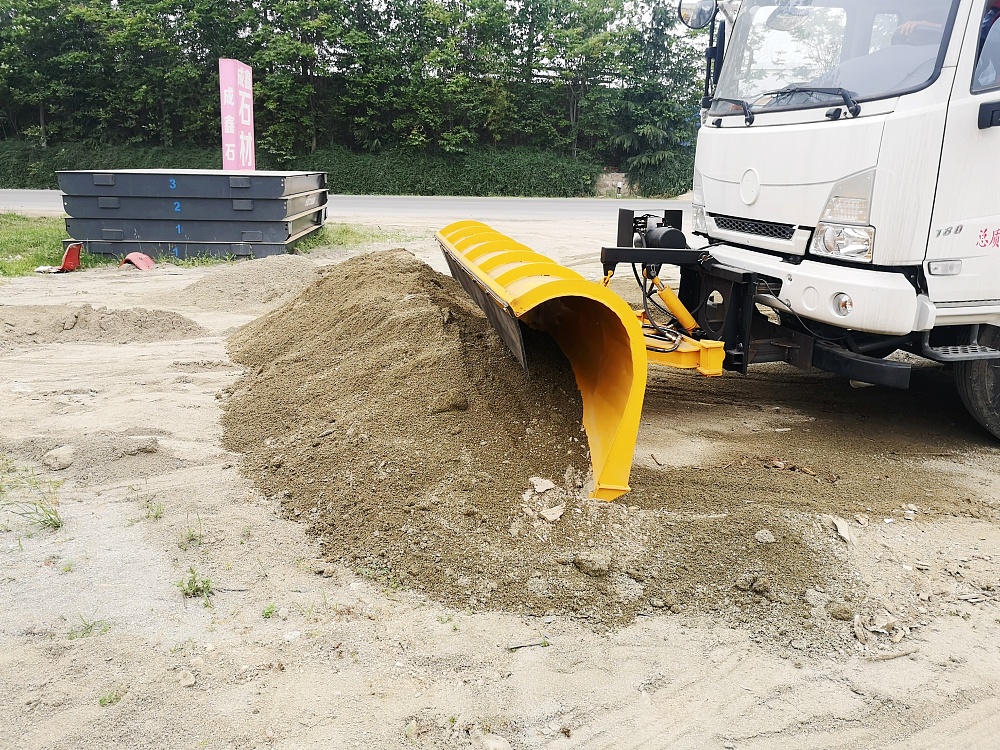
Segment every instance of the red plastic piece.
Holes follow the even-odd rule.
[[[76,242],[68,245],[64,253],[61,264],[56,272],[69,272],[79,269],[81,265],[81,257],[82,243]]]
[[[126,264],[130,264],[141,270],[149,270],[155,267],[155,261],[149,256],[139,252],[132,252],[125,256],[119,266],[119,269]]]

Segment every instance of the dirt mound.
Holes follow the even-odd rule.
[[[638,613],[691,611],[719,613],[727,619],[751,621],[781,605],[797,618],[807,613],[804,590],[830,580],[819,572],[834,556],[826,535],[801,532],[810,522],[760,507],[726,507],[703,495],[688,500],[703,510],[678,514],[668,493],[659,507],[637,508],[588,500],[583,489],[589,462],[581,426],[582,405],[568,366],[546,336],[528,338],[533,376],[529,382],[477,308],[452,279],[440,275],[402,251],[361,256],[336,267],[293,301],[241,330],[230,342],[231,356],[249,369],[228,401],[223,422],[227,447],[245,453],[245,470],[266,494],[279,497],[287,513],[309,523],[327,555],[382,583],[416,588],[452,605],[540,614],[568,613],[604,624],[628,622]],[[668,475],[649,480],[667,486]]]
[[[272,305],[279,304],[297,293],[318,278],[319,272],[312,261],[302,256],[286,254],[239,262],[214,269],[208,275],[177,293],[169,296],[169,303],[209,310],[258,310],[260,305]]]
[[[66,342],[135,343],[200,337],[207,334],[206,330],[191,320],[175,312],[140,308],[122,309],[94,308],[88,304],[80,307],[50,306],[0,306],[0,344],[44,344]]]
[[[2,452],[23,456],[35,461],[54,477],[60,479],[71,478],[76,481],[97,485],[120,483],[140,485],[144,477],[176,471],[188,463],[164,449],[160,442],[161,435],[155,430],[116,431],[100,430],[95,432],[68,436],[63,440],[37,436],[15,441],[0,440]]]

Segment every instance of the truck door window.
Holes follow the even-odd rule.
[[[990,90],[1000,87],[1000,21],[1000,0],[987,0],[986,8],[981,21],[977,55],[977,61],[973,78],[972,92],[977,92]]]
[[[874,18],[869,54],[890,46],[893,42],[893,38],[897,30],[901,26],[900,17],[897,13],[877,13]]]

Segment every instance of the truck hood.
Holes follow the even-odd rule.
[[[882,115],[833,121],[824,118],[820,121],[777,125],[757,124],[748,127],[708,126],[701,128],[698,138],[696,169],[701,181],[706,209],[711,216],[731,217],[810,230],[816,226],[836,183],[852,175],[875,168],[878,164],[885,119]],[[779,249],[801,255],[805,252],[804,242],[798,242]],[[728,232],[719,232],[719,239],[735,240]],[[750,235],[743,244],[759,245]]]
[[[862,103],[863,113],[857,118],[826,119],[822,109],[761,115],[747,128],[740,117],[724,117],[723,127],[705,126],[699,132],[695,171],[704,197],[710,236],[724,242],[793,255],[805,255],[813,231],[822,215],[835,184],[851,176],[876,168],[869,220],[876,233],[873,265],[895,267],[921,264],[925,258],[941,157],[941,146],[954,71],[946,68],[932,86],[896,99]]]

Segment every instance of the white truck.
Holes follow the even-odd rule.
[[[683,213],[674,209],[658,216],[620,209],[617,246],[602,248],[603,282],[598,285],[477,221],[459,221],[436,235],[454,276],[477,302],[520,363],[529,369],[522,330],[533,327],[551,335],[572,365],[583,400],[583,417],[593,464],[594,496],[608,501],[627,493],[649,362],[717,377],[726,370],[744,373],[755,363],[783,361],[803,368],[816,367],[863,383],[906,388],[910,382],[911,357],[889,357],[898,350],[953,365],[960,395],[973,417],[1000,438],[1000,21],[999,0],[679,0],[679,15],[691,28],[711,27],[692,198],[692,229],[704,242],[693,248],[682,231]],[[609,288],[619,264],[629,264],[642,291],[643,309],[635,311]],[[660,278],[663,265],[681,269],[678,292]]]
[[[958,389],[972,416],[994,435],[1000,436],[1000,21],[999,0],[680,0],[679,17],[692,28],[711,27],[701,128],[698,137],[693,193],[693,232],[708,241],[702,249],[690,250],[675,216],[660,220],[627,214],[620,221],[618,248],[604,249],[606,269],[620,262],[680,265],[680,296],[706,336],[726,342],[725,368],[743,372],[754,362],[779,361],[826,370],[865,383],[907,388],[911,365],[887,356],[899,350],[953,365]]]

